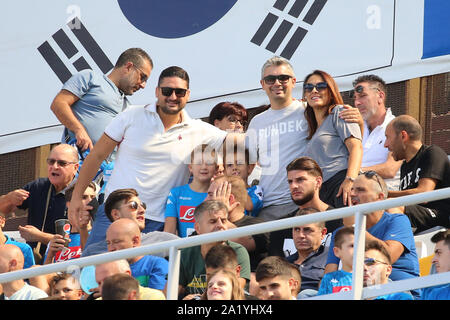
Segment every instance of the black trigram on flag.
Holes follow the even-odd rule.
[[[78,18],[75,18],[67,24],[72,32],[99,68],[105,74],[113,68],[113,65],[101,48]],[[37,48],[43,57],[62,83],[65,83],[72,75],[69,69],[47,40]],[[62,28],[52,35],[55,42],[64,53],[68,60],[73,58],[79,51],[74,43],[70,39],[64,30]],[[83,56],[82,56],[72,62],[72,64],[78,72],[85,69],[92,69],[91,67]]]
[[[294,24],[284,19],[283,20],[268,43],[266,49],[274,53],[279,49],[281,44],[289,32],[292,28]],[[279,18],[277,15],[269,12],[264,20],[251,40],[251,42],[259,46],[261,45]],[[302,41],[308,31],[302,27],[298,26],[282,51],[280,55],[286,59],[290,59]],[[314,1],[303,19],[303,22],[312,25],[326,4],[327,0],[312,0]],[[307,4],[309,0],[296,0],[288,12],[289,15],[297,19]],[[290,0],[277,0],[273,6],[273,7],[281,11],[284,11],[289,1]]]

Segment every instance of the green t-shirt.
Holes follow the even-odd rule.
[[[205,262],[201,254],[201,246],[196,246],[192,247],[181,249],[181,255],[179,284],[186,289],[186,294],[203,294],[207,286]],[[237,243],[229,241],[224,242],[231,247],[236,252],[238,263],[241,267],[240,276],[250,281],[250,261],[248,252],[243,246]]]

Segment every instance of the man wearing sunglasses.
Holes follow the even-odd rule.
[[[450,163],[446,152],[436,145],[427,146],[422,143],[422,129],[418,121],[409,115],[401,115],[390,122],[386,129],[385,133],[386,137],[385,145],[392,153],[395,160],[404,160],[401,167],[400,180],[400,191],[389,191],[389,197],[397,197],[440,189],[450,187]],[[450,228],[450,198],[407,206],[401,209],[409,218],[415,234],[437,226]]]
[[[113,69],[109,75],[100,74],[90,69],[83,70],[71,77],[64,85],[51,104],[51,109],[60,122],[65,126],[62,142],[68,142],[76,138],[77,146],[83,151],[87,149],[91,150],[102,134],[105,128],[114,117],[128,106],[129,102],[126,97],[145,87],[147,81],[153,68],[153,62],[147,53],[139,48],[130,48],[123,52],[119,57]]]
[[[389,278],[394,281],[399,280],[419,277],[419,264],[415,244],[410,222],[404,214],[389,213],[382,210],[372,212],[366,215],[366,242],[375,241],[385,248],[389,254],[392,266],[392,271]],[[374,171],[369,171],[358,176],[354,181],[351,193],[352,205],[355,206],[359,204],[385,200],[388,194],[387,187],[383,178]],[[339,260],[334,254],[333,250],[329,250],[325,273],[338,270]],[[413,290],[412,293],[415,298],[419,298],[420,294],[420,290]],[[330,247],[334,247],[334,232],[331,240]]]
[[[21,235],[33,249],[38,244],[36,243],[41,242],[41,255],[44,256],[46,246],[55,233],[55,220],[65,218],[66,203],[64,193],[74,183],[74,179],[78,168],[78,153],[75,148],[67,144],[60,144],[52,149],[47,159],[47,170],[48,178],[39,178],[25,185],[23,188],[12,191],[7,194],[0,197],[0,211],[6,214],[9,214],[18,208],[23,210],[28,209],[28,218],[27,225],[18,227]],[[48,199],[48,209],[46,209]]]
[[[377,241],[369,241],[366,245],[365,252],[363,282],[364,287],[386,284],[391,281],[389,277],[392,271],[391,259],[388,251]],[[397,292],[376,297],[370,299],[377,300],[413,300],[413,296],[408,292]]]
[[[270,108],[252,118],[246,134],[249,140],[250,163],[258,163],[261,167],[261,175],[259,183],[264,192],[264,206],[258,216],[265,220],[279,219],[284,215],[297,209],[297,207],[291,198],[285,169],[289,162],[305,154],[305,147],[307,143],[308,127],[304,114],[305,107],[301,101],[293,98],[293,93],[297,80],[292,66],[288,60],[276,56],[266,61],[262,68],[260,83],[270,102]],[[360,118],[357,108],[351,108],[341,113],[341,117],[347,122],[359,122]]]
[[[397,161],[392,157],[392,153],[384,146],[385,139],[385,130],[387,126],[395,117],[392,113],[390,108],[386,108],[385,104],[386,96],[386,85],[383,79],[375,75],[362,75],[353,81],[353,85],[354,89],[351,94],[355,107],[358,108],[364,120],[364,128],[362,144],[363,144],[363,155],[361,167],[362,171],[376,171],[380,176],[384,178],[389,190],[398,190],[400,178],[400,171],[401,161]]]
[[[217,151],[221,146],[228,133],[200,120],[190,118],[184,108],[190,96],[188,73],[180,67],[172,66],[163,70],[158,79],[158,85],[155,90],[157,102],[142,106],[132,106],[113,119],[96,145],[83,164],[69,209],[69,214],[77,215],[81,207],[81,195],[104,159],[118,146],[114,169],[105,189],[105,199],[113,190],[125,188],[133,188],[137,190],[141,200],[147,204],[145,233],[152,231],[162,231],[164,227],[164,215],[167,196],[172,188],[186,184],[189,178],[188,164],[192,150],[198,145],[205,144]],[[103,206],[100,206],[89,238],[86,246],[98,241],[98,235],[103,235],[110,222],[106,217]]]

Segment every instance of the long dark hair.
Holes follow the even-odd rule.
[[[304,85],[310,77],[314,75],[317,75],[323,78],[328,85],[327,91],[328,89],[331,97],[330,102],[328,108],[328,115],[332,111],[335,106],[344,104],[343,99],[340,93],[337,85],[332,76],[324,71],[320,70],[315,70],[306,76],[304,80]],[[312,107],[308,103],[304,112],[306,120],[308,124],[309,133],[307,138],[309,141],[317,130],[318,124]],[[303,99],[304,97],[304,91],[303,93]]]

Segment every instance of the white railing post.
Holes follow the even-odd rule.
[[[358,211],[355,214],[355,222],[354,245],[353,259],[352,282],[352,291],[354,300],[361,300],[362,296],[363,286],[363,276],[364,262],[365,244],[366,222],[366,215]]]
[[[181,251],[177,247],[171,246],[169,254],[169,268],[167,286],[167,300],[177,300],[178,298],[179,276]]]

